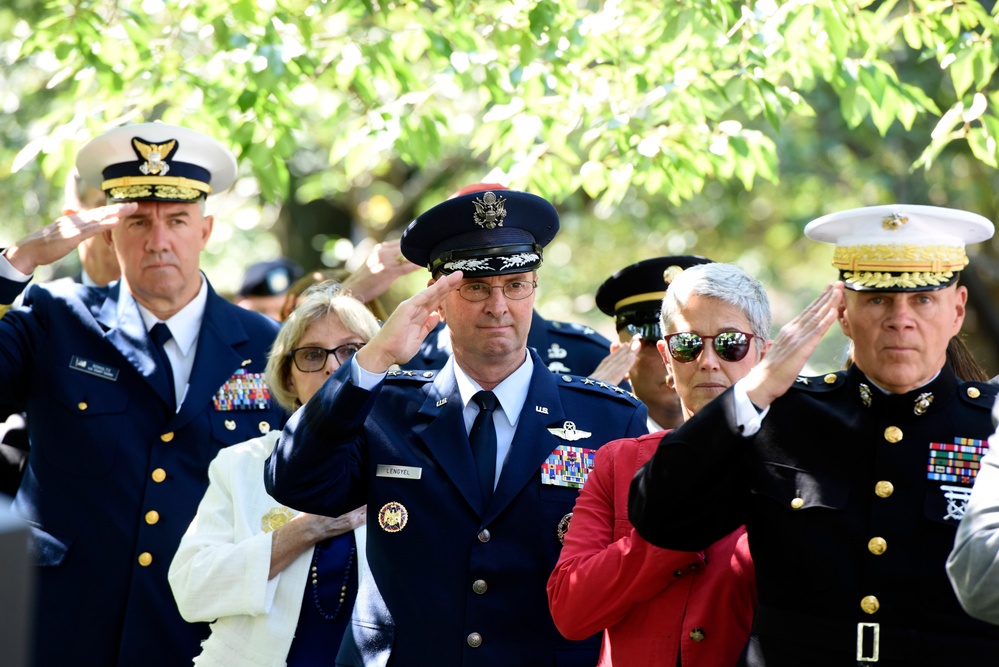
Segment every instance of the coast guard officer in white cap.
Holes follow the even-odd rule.
[[[509,667],[515,665],[596,665],[600,635],[578,643],[561,637],[552,620],[546,595],[546,581],[557,559],[578,491],[584,482],[596,449],[612,439],[646,433],[647,409],[622,389],[584,377],[552,373],[527,341],[543,248],[558,231],[558,215],[550,203],[529,193],[502,190],[471,193],[444,201],[415,220],[402,236],[401,251],[411,262],[431,268],[431,286],[398,306],[376,336],[326,382],[320,392],[292,417],[268,462],[265,481],[269,494],[295,509],[326,514],[367,502],[367,557],[386,611],[362,584],[355,607],[353,631],[347,631],[337,664],[354,665]],[[441,371],[391,370],[411,358],[439,319],[450,327],[453,355]]]
[[[199,268],[199,257],[212,232],[213,218],[204,214],[204,198],[229,187],[237,175],[235,157],[218,142],[183,127],[152,123],[118,127],[92,140],[79,153],[77,167],[88,182],[104,191],[111,205],[64,217],[7,248],[0,259],[0,303],[9,304],[24,291],[23,305],[10,309],[0,321],[0,403],[26,403],[31,453],[13,509],[32,524],[38,577],[33,661],[38,665],[188,665],[208,631],[207,624],[188,624],[180,617],[167,582],[168,566],[207,486],[207,468],[219,449],[281,426],[284,418],[261,378],[277,326],[273,320],[235,306],[216,294]],[[103,233],[116,252],[123,278],[103,288],[63,282],[27,287],[35,268],[66,256],[80,241]]]
[[[990,414],[996,388],[985,383],[959,381],[946,359],[947,343],[961,331],[968,291],[958,280],[968,262],[965,245],[990,239],[993,223],[970,212],[925,206],[889,205],[844,211],[812,221],[804,230],[810,238],[835,244],[833,263],[841,278],[781,331],[764,360],[746,377],[664,438],[654,458],[637,474],[630,491],[630,517],[641,535],[655,545],[697,551],[745,522],[756,567],[759,597],[753,632],[740,665],[829,667],[847,665],[966,667],[994,665],[999,651],[999,628],[972,619],[960,608],[944,569],[992,425]],[[798,375],[822,335],[836,319],[854,345],[854,363],[845,371],[810,378]]]

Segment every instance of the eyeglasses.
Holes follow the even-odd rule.
[[[493,289],[501,289],[505,297],[512,300],[523,300],[530,296],[534,291],[537,285],[537,281],[514,281],[501,285],[494,286],[480,282],[472,282],[463,284],[455,289],[463,299],[472,302],[484,301],[490,298]]]
[[[318,347],[302,347],[291,350],[288,356],[292,357],[297,368],[302,372],[318,372],[325,368],[329,355],[333,354],[340,366],[346,363],[351,357],[355,353],[363,347],[365,343],[348,343],[331,349],[326,349]]]
[[[669,352],[674,359],[682,363],[691,362],[698,358],[702,351],[706,340],[713,340],[713,348],[721,359],[731,362],[736,362],[745,358],[750,348],[751,341],[755,335],[737,331],[719,333],[714,336],[703,336],[690,332],[683,332],[667,335],[665,339]]]

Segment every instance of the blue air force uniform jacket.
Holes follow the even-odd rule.
[[[362,585],[355,608],[352,631],[347,632],[338,663],[352,665],[511,667],[516,666],[595,665],[598,655],[599,635],[581,643],[567,640],[557,632],[548,609],[545,584],[562,548],[559,533],[578,496],[578,489],[547,483],[567,478],[555,468],[573,459],[586,464],[587,453],[618,437],[633,437],[646,433],[646,408],[625,392],[576,376],[551,374],[534,353],[534,372],[512,444],[491,502],[484,507],[462,414],[463,408],[453,370],[393,372],[371,392],[350,382],[348,364],[337,371],[310,402],[292,416],[268,464],[265,477],[268,493],[286,505],[307,512],[335,515],[366,501],[368,510],[367,559],[386,608]],[[576,440],[564,434],[573,427],[589,435]]]
[[[528,347],[536,351],[551,372],[584,376],[590,375],[610,352],[610,341],[591,328],[580,324],[548,320],[543,317],[534,310],[527,342]],[[443,368],[451,353],[447,343],[440,338],[445,326],[442,322],[428,335],[417,354],[402,368],[413,370],[435,370]]]
[[[216,294],[210,287],[188,392],[178,415],[165,399],[165,384],[155,383],[155,354],[134,301],[118,316],[119,284],[94,289],[66,282],[29,288],[22,307],[10,310],[0,321],[0,403],[24,403],[27,407],[30,448],[29,462],[13,508],[31,524],[38,569],[35,657],[37,665],[188,665],[208,632],[208,624],[189,624],[181,619],[167,582],[168,566],[207,486],[207,467],[220,449],[283,426],[284,414],[268,393],[248,402],[246,388],[258,385],[277,326],[272,320],[237,307]],[[0,279],[0,301],[11,301],[24,285]]]
[[[813,667],[856,665],[858,636],[863,644],[863,657],[873,657],[875,630],[879,633],[877,666],[995,666],[999,652],[999,628],[974,620],[962,611],[948,581],[945,566],[983,448],[993,430],[990,412],[997,389],[985,383],[961,383],[947,366],[930,384],[903,395],[884,395],[857,368],[821,377],[799,378],[789,392],[774,402],[755,437],[742,438],[735,425],[731,389],[664,437],[653,459],[635,475],[629,500],[630,518],[643,538],[664,548],[699,550],[744,523],[747,528],[757,574],[759,602],[751,639],[741,664],[771,667],[802,665]]]

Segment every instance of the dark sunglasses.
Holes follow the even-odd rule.
[[[750,349],[751,341],[755,336],[751,334],[737,331],[719,333],[714,336],[703,336],[690,332],[681,332],[667,335],[665,339],[669,352],[674,359],[682,363],[691,362],[698,358],[704,347],[704,340],[713,340],[713,348],[721,359],[731,362],[736,362],[745,358]]]

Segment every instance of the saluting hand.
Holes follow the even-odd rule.
[[[33,232],[17,243],[9,247],[4,254],[13,267],[22,273],[28,275],[32,274],[38,266],[48,265],[66,256],[84,240],[113,228],[124,218],[137,210],[138,204],[134,202],[127,202],[64,215],[45,227]]]
[[[417,353],[424,339],[440,320],[437,309],[449,292],[457,287],[462,278],[462,272],[457,272],[443,276],[425,289],[399,304],[374,337],[355,355],[358,365],[365,370],[374,373],[385,373],[392,365],[406,363]]]
[[[786,392],[793,384],[823,336],[836,319],[843,302],[844,283],[838,282],[829,286],[799,315],[782,327],[761,361],[745,378],[745,386],[750,400],[760,408],[768,407],[772,401]]]
[[[595,370],[588,376],[593,379],[618,385],[627,378],[629,373],[637,358],[642,345],[640,336],[636,334],[628,343],[616,343],[612,345],[610,354],[602,360]]]

